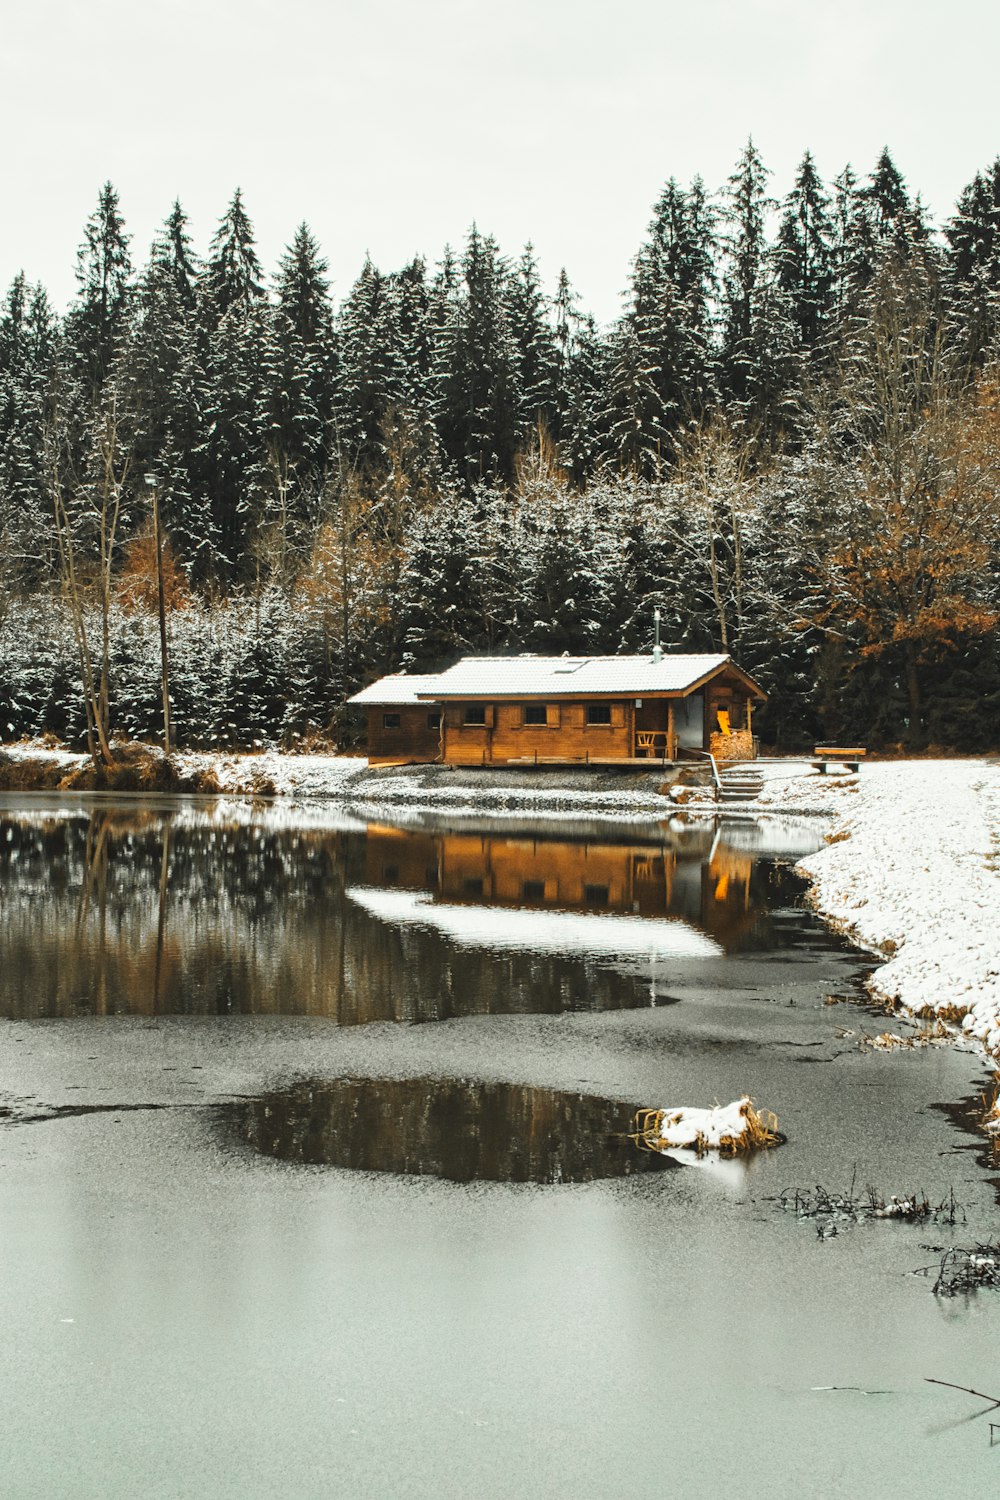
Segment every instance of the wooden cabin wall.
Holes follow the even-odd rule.
[[[367,712],[368,728],[368,759],[373,763],[392,761],[432,762],[438,758],[440,749],[440,730],[435,720],[440,710],[432,703],[418,705],[369,707]],[[395,728],[385,727],[384,718],[397,715],[399,719],[399,726]]]
[[[445,761],[454,764],[502,763],[530,758],[584,761],[588,758],[624,758],[633,755],[634,707],[632,701],[616,700],[610,702],[611,725],[587,724],[587,703],[560,702],[547,704],[547,721],[545,725],[524,724],[524,703],[496,703],[487,705],[486,724],[481,726],[465,724],[465,704],[448,704],[445,708]]]

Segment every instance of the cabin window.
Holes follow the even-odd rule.
[[[384,730],[398,730],[401,726],[401,715],[396,711],[395,713],[384,713],[382,717],[382,726]]]
[[[463,893],[469,896],[482,896],[484,893],[484,881],[482,877],[468,877],[463,880]]]
[[[539,902],[545,900],[545,881],[533,880],[524,880],[522,884],[522,899],[531,902]]]
[[[428,713],[427,718],[427,728],[430,730],[439,730],[441,722],[441,715],[440,711],[437,711]]]
[[[486,722],[486,705],[480,704],[467,704],[464,711],[464,724],[472,726],[485,726]]]
[[[607,703],[594,703],[588,705],[586,721],[588,725],[598,725],[611,726],[611,705]]]
[[[587,905],[600,906],[607,906],[609,902],[609,889],[608,885],[590,884],[584,884],[584,900]]]
[[[547,709],[545,704],[526,704],[523,710],[523,725],[547,725]]]

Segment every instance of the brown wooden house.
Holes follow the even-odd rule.
[[[651,655],[604,657],[467,657],[436,677],[383,677],[348,701],[368,710],[369,758],[375,763],[433,760],[462,765],[561,763],[617,764],[648,760],[675,762],[685,750],[710,750],[721,758],[749,758],[753,756],[752,709],[767,696],[727,655],[674,655],[654,651]]]
[[[441,759],[441,715],[439,705],[432,699],[426,700],[418,695],[437,681],[435,676],[394,674],[382,678],[348,700],[352,704],[364,705],[367,713],[368,758],[372,764],[403,764],[415,762],[432,762]]]

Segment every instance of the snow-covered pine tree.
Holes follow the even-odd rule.
[[[265,451],[260,519],[272,538],[270,563],[276,580],[289,582],[308,547],[317,518],[328,453],[334,394],[334,343],[327,266],[307,225],[301,224],[281,260],[277,284],[277,301],[264,321],[263,331],[260,423]]]
[[[198,455],[212,532],[218,549],[211,569],[216,574],[236,576],[255,572],[256,560],[249,554],[253,519],[260,504],[266,453],[262,423],[263,356],[268,315],[252,226],[238,188],[218,227],[197,283],[197,310],[203,344],[200,401],[205,437]]]
[[[328,266],[308,225],[302,222],[281,259],[277,281],[277,315],[272,328],[288,368],[289,387],[283,383],[281,393],[285,399],[273,411],[271,432],[277,431],[283,449],[291,456],[301,477],[321,474],[327,462],[326,448],[333,405],[336,363],[332,310],[327,273]]]
[[[129,244],[117,193],[111,182],[106,182],[100,192],[96,208],[84,227],[84,239],[77,252],[76,276],[79,286],[76,300],[66,320],[66,337],[71,354],[73,371],[82,387],[85,400],[92,401],[102,385],[111,367],[129,316],[132,267]]]
[[[254,230],[243,203],[241,190],[237,188],[214,234],[207,259],[198,277],[198,289],[202,317],[209,327],[215,326],[235,306],[246,309],[261,299],[264,294],[262,269],[256,250]]]
[[[9,586],[40,585],[51,563],[51,519],[47,502],[44,469],[45,404],[56,324],[43,288],[29,286],[22,272],[14,280],[0,309],[0,540],[0,577]]]
[[[550,431],[557,416],[556,388],[558,360],[554,331],[550,317],[550,303],[542,290],[533,245],[527,243],[511,278],[509,290],[509,319],[517,357],[517,383],[520,400],[517,422],[519,443],[523,445],[540,426]]]
[[[450,305],[450,316],[439,333],[435,401],[444,451],[468,487],[483,479],[511,480],[518,443],[521,402],[517,349],[511,327],[510,294],[510,269],[491,236],[483,236],[474,224],[470,232],[460,267],[464,283]]]
[[[768,272],[767,216],[773,206],[767,191],[767,180],[770,174],[752,140],[748,140],[727,186],[723,242],[725,261],[722,320],[721,368],[725,393],[737,406],[747,402],[754,379],[753,364],[760,334],[755,334],[761,296]]]
[[[811,358],[828,352],[834,293],[834,228],[830,213],[830,199],[824,188],[811,153],[806,151],[798,168],[792,192],[786,198],[777,236],[776,251],[777,283],[789,300],[791,317],[798,331],[802,347]]]
[[[1000,156],[983,172],[978,172],[959,197],[954,214],[945,229],[949,249],[945,270],[949,304],[949,334],[966,368],[972,373],[996,355],[1000,330],[1000,160]]]
[[[199,460],[207,440],[200,405],[206,377],[202,358],[206,343],[196,319],[196,281],[198,269],[187,232],[187,217],[176,201],[153,244],[135,294],[135,314],[120,356],[118,371],[123,403],[123,420],[132,437],[132,487],[143,491],[145,473],[155,472],[164,524],[184,565],[202,577],[208,571],[211,535],[204,497],[204,478]]]
[[[647,239],[633,262],[631,301],[615,342],[617,352],[608,393],[609,419],[613,451],[619,463],[627,452],[629,465],[639,472],[653,473],[672,457],[674,436],[685,424],[700,419],[712,395],[714,361],[710,341],[714,238],[711,215],[700,180],[696,180],[688,195],[670,178],[656,204]]]

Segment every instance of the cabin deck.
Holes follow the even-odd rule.
[[[665,757],[647,756],[642,757],[586,755],[582,757],[529,755],[501,760],[483,761],[485,765],[516,767],[575,767],[644,769],[678,767],[682,765],[690,767],[693,762],[672,760]]]

